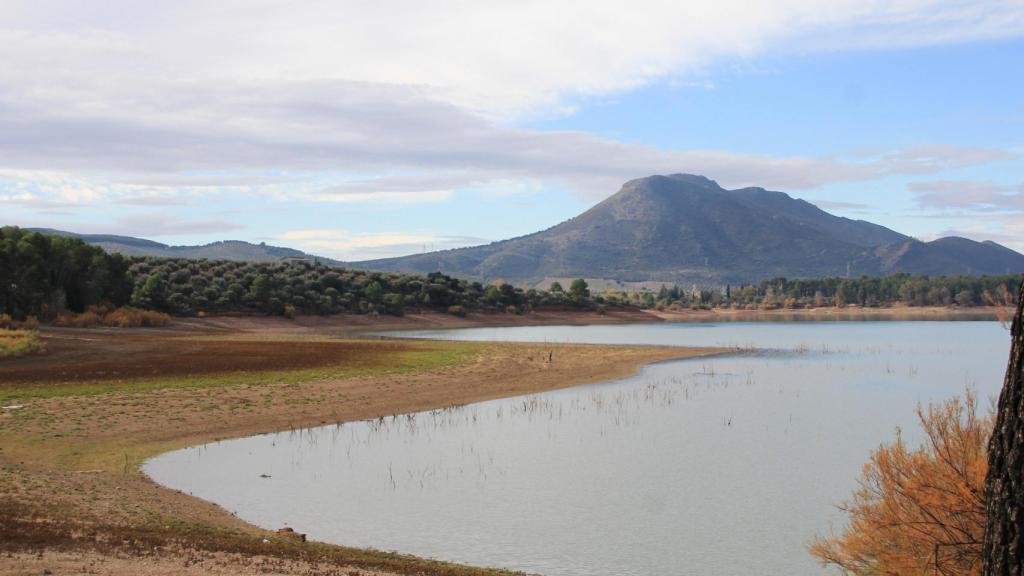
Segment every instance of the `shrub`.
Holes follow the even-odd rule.
[[[45,347],[38,337],[38,333],[34,330],[12,329],[0,328],[0,358],[7,357],[15,357],[42,351]]]
[[[899,434],[893,443],[880,446],[871,456],[852,500],[842,507],[850,520],[842,535],[816,538],[809,551],[824,564],[838,567],[842,573],[854,575],[899,574],[943,574],[948,576],[981,574],[981,547],[985,521],[984,486],[987,469],[987,446],[993,425],[993,415],[980,418],[976,415],[976,398],[969,390],[963,402],[958,398],[917,411],[927,439],[924,445],[914,450],[909,449]]]
[[[57,326],[79,328],[86,328],[95,326],[100,324],[102,316],[93,308],[79,314],[75,314],[70,312],[64,312],[60,314],[54,319],[53,324]]]
[[[466,316],[466,311],[463,306],[459,305],[453,305],[448,307],[447,312],[450,314],[457,316],[462,317]]]
[[[166,326],[170,320],[170,316],[164,313],[129,307],[123,307],[112,311],[105,316],[102,320],[103,325],[107,326],[124,328],[135,327],[159,327]]]
[[[38,319],[34,316],[29,316],[23,321],[14,320],[9,314],[0,314],[0,330],[37,330],[39,325]]]
[[[103,306],[95,306],[80,314],[64,313],[58,316],[53,323],[57,326],[80,328],[86,328],[96,326],[102,326],[123,328],[138,327],[157,327],[166,326],[170,320],[170,316],[164,313],[130,307],[123,307],[112,310]]]

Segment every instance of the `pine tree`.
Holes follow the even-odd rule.
[[[1024,283],[1022,283],[1016,313],[1011,326],[1012,345],[1007,371],[997,407],[996,421],[989,445],[989,468],[986,480],[986,526],[983,546],[984,576],[1024,576]]]

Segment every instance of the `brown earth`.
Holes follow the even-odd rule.
[[[520,321],[517,316],[456,318],[439,314],[393,319],[339,317],[298,319],[226,318],[180,321],[165,329],[44,329],[41,334],[48,350],[42,355],[0,361],[0,404],[19,408],[0,408],[0,574],[80,573],[115,574],[490,574],[500,573],[391,554],[313,543],[300,543],[244,523],[219,507],[154,484],[138,471],[141,461],[163,451],[223,438],[430,409],[628,376],[644,363],[714,353],[720,350],[570,345],[396,341],[352,337],[368,329],[451,327]],[[535,323],[580,323],[634,321],[644,317],[631,314],[534,317]]]

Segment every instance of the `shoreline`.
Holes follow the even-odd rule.
[[[0,411],[0,510],[1,542],[0,573],[68,572],[68,565],[90,563],[107,574],[246,573],[267,562],[282,564],[279,574],[505,574],[501,570],[479,569],[394,554],[316,543],[298,544],[240,520],[218,506],[158,485],[140,470],[141,463],[157,454],[206,442],[459,405],[617,379],[631,375],[648,363],[722,352],[712,348],[699,349],[553,344],[414,342],[351,338],[352,331],[365,329],[365,323],[347,322],[324,327],[322,319],[285,325],[273,319],[192,320],[144,332],[79,329],[44,329],[43,339],[69,354],[82,354],[68,340],[109,353],[121,348],[149,355],[147,346],[169,350],[169,361],[175,361],[173,347],[198,341],[238,345],[303,346],[324,341],[365,355],[387,343],[386,358],[397,354],[442,355],[444,361],[419,370],[356,373],[336,378],[300,378],[294,382],[238,383],[107,392],[94,395],[55,395],[28,398],[23,409]],[[56,358],[17,359],[28,365],[62,367]],[[107,543],[149,541],[141,550]],[[186,568],[178,560],[184,553],[194,560]],[[4,364],[0,364],[0,382],[4,381]]]
[[[179,326],[203,326],[208,330],[225,330],[230,331],[272,328],[283,333],[318,332],[331,335],[370,335],[379,331],[563,325],[575,326],[673,322],[780,321],[810,321],[821,320],[852,321],[895,320],[946,321],[994,321],[1006,310],[990,306],[968,307],[920,307],[898,306],[883,308],[864,308],[850,306],[843,308],[752,310],[723,309],[663,311],[628,308],[608,310],[604,313],[572,309],[535,311],[522,314],[498,312],[471,312],[463,317],[432,311],[409,313],[403,316],[338,315],[332,316],[299,316],[292,320],[268,316],[213,316],[203,319],[175,319]]]
[[[196,385],[102,390],[98,393],[30,397],[24,411],[0,411],[0,436],[13,441],[0,445],[0,509],[14,510],[13,518],[0,514],[0,545],[0,573],[68,572],[68,566],[89,562],[107,574],[256,573],[267,562],[281,564],[279,574],[418,574],[493,575],[507,572],[319,543],[297,544],[237,518],[220,507],[157,484],[142,472],[141,463],[158,454],[215,441],[421,411],[603,382],[629,376],[648,364],[729,352],[723,349],[500,342],[467,342],[391,339],[379,331],[478,327],[682,322],[864,320],[865,310],[848,308],[789,311],[699,311],[665,312],[630,310],[608,312],[550,311],[520,315],[476,313],[462,318],[435,312],[402,317],[221,317],[175,320],[170,327],[157,329],[45,328],[40,335],[53,346],[55,356],[69,354],[63,366],[53,358],[17,359],[0,364],[0,383],[14,364],[25,364],[34,374],[39,365],[59,371],[81,366],[84,357],[129,354],[170,373],[182,363],[177,353],[196,359],[194,349],[182,346],[226,346],[225,355],[297,351],[324,345],[324,354],[347,353],[354,357],[380,355],[385,367],[370,363],[357,369],[311,363],[289,367],[293,372],[244,372],[240,379],[188,374]],[[995,309],[871,309],[874,318],[888,320],[994,320]],[[128,543],[143,535],[152,541],[139,552],[80,539],[83,526]],[[65,532],[36,534],[46,552],[38,558],[23,530],[49,522]],[[388,369],[398,356],[410,357],[408,369]],[[188,567],[178,566],[176,558],[186,553],[193,559]],[[111,405],[121,407],[114,413],[103,413]]]

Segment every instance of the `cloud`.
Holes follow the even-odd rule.
[[[912,182],[907,186],[915,195],[915,201],[921,208],[944,210],[956,210],[974,212],[1007,212],[1018,213],[1024,211],[1024,184],[1002,185],[987,181],[947,180]]]
[[[81,207],[80,203],[57,201],[41,197],[37,194],[23,191],[14,191],[4,194],[0,188],[0,205],[17,206],[34,210],[38,213],[61,211],[71,208]]]
[[[176,197],[164,195],[153,194],[149,195],[145,195],[126,197],[117,201],[121,204],[137,206],[180,206],[186,204],[185,200]]]
[[[443,236],[425,232],[391,232],[357,233],[340,230],[296,230],[283,233],[273,238],[300,248],[304,251],[351,261],[382,258],[475,245],[486,243],[486,239],[463,236]]]
[[[182,219],[172,217],[162,214],[134,214],[117,219],[113,225],[106,226],[104,230],[100,230],[99,233],[109,233],[110,229],[117,230],[119,234],[146,237],[154,237],[196,234],[219,234],[244,228],[239,225],[223,221]]]
[[[841,210],[857,212],[868,211],[872,209],[872,205],[861,203],[847,202],[841,201],[815,200],[813,203],[818,207],[825,210]]]
[[[360,202],[413,203],[424,202],[441,202],[449,199],[453,191],[466,185],[467,180],[464,176],[442,174],[408,175],[349,180],[327,187],[313,193],[312,198],[318,201],[349,203]]]
[[[780,44],[793,50],[925,45],[1012,36],[1024,32],[1024,7],[1016,1],[897,0],[886,2],[800,0],[689,2],[654,0],[632,2],[627,9],[613,0],[578,2],[531,0],[510,3],[397,1],[384,3],[263,1],[252,4],[183,0],[172,3],[143,2],[71,3],[54,0],[6,1],[4,24],[0,30],[0,57],[15,74],[33,79],[64,80],[45,89],[35,84],[31,89],[42,94],[74,90],[76,81],[91,78],[111,79],[110,88],[133,92],[142,100],[156,96],[151,79],[173,77],[192,78],[197,83],[251,79],[267,82],[337,78],[362,82],[416,86],[448,102],[473,110],[502,114],[551,106],[566,95],[606,93],[630,89],[655,79],[686,74],[720,57],[745,57]],[[104,102],[80,101],[78,108],[103,107]],[[187,94],[175,98],[191,103]]]
[[[916,217],[947,221],[951,220],[956,223],[939,233],[935,237],[952,236],[963,236],[978,240],[991,240],[1024,253],[1024,184],[1009,185],[999,184],[989,181],[963,180],[933,180],[912,182],[907,187],[914,195],[914,201],[920,210]]]
[[[21,102],[0,91],[0,167],[51,187],[74,178],[83,194],[118,194],[153,189],[208,193],[227,188],[339,201],[412,200],[411,194],[423,194],[435,202],[458,188],[489,185],[501,181],[554,181],[592,198],[607,196],[626,180],[642,175],[683,171],[708,174],[728,185],[757,185],[785,189],[814,188],[831,182],[865,180],[896,174],[931,174],[946,169],[1009,159],[1014,155],[1004,150],[936,145],[841,158],[753,155],[714,150],[669,151],[573,131],[541,132],[507,127],[449,104],[427,98],[413,88],[334,81],[270,86],[222,83],[193,89],[199,93],[185,105],[177,101],[125,102],[112,110],[80,116],[70,114],[62,103],[41,98]],[[232,180],[186,182],[181,173],[210,172],[241,175]],[[91,186],[104,172],[116,174],[102,187]],[[190,88],[168,85],[166,93],[178,94]],[[279,178],[260,176],[271,171],[285,175]],[[168,106],[155,115],[151,109],[159,104]]]
[[[890,175],[927,174],[1009,158],[1008,151],[939,145],[840,158],[737,154],[719,150],[674,151],[621,142],[583,132],[542,132],[512,128],[510,121],[527,115],[571,111],[578,96],[620,92],[663,78],[685,86],[709,62],[722,58],[743,58],[771,50],[830,50],[864,46],[915,45],[1006,37],[1024,32],[1024,6],[1019,2],[780,0],[773,3],[648,1],[631,4],[627,11],[619,2],[424,3],[412,0],[384,3],[263,1],[250,5],[204,1],[77,3],[15,0],[5,3],[0,42],[0,175],[42,201],[95,204],[104,201],[154,206],[180,195],[216,194],[226,190],[334,202],[438,202],[463,188],[513,190],[507,183],[558,183],[594,200],[614,192],[623,181],[642,175],[682,171],[709,174],[728,186],[758,185],[782,189],[808,189],[834,182],[863,181]]]

